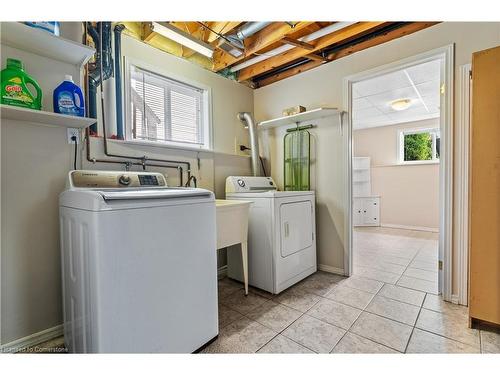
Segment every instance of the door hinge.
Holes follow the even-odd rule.
[[[443,269],[443,261],[439,260],[438,263],[438,269],[441,270]]]
[[[469,70],[469,78],[472,79],[472,70]]]

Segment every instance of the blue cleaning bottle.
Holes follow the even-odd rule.
[[[74,83],[71,75],[66,75],[64,81],[54,90],[53,97],[54,112],[68,115],[84,117],[85,113],[84,100],[82,90]]]

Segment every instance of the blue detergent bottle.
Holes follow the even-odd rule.
[[[68,115],[84,117],[85,113],[84,100],[82,90],[74,83],[71,75],[66,75],[64,81],[54,90],[53,97],[54,112]]]

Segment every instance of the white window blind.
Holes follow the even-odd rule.
[[[203,124],[204,115],[203,110],[204,90],[130,65],[130,83],[129,87],[131,130],[131,138],[136,139],[155,141],[166,141],[200,145],[205,145],[205,128]]]

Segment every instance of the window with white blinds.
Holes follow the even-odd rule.
[[[140,68],[133,65],[129,65],[130,72],[128,86],[129,93],[128,97],[129,131],[127,138],[135,140],[140,140],[170,143],[194,147],[208,148],[208,126],[206,118],[207,99],[206,90],[186,84]]]

